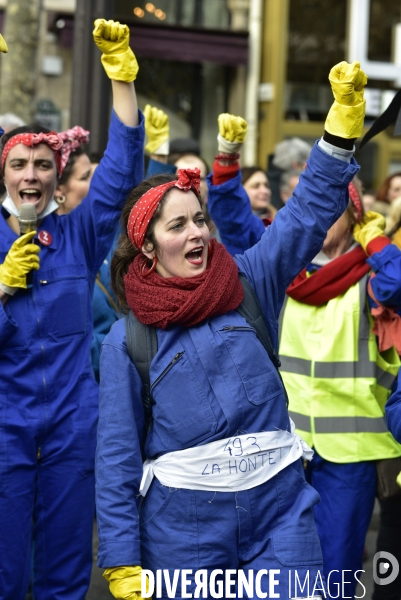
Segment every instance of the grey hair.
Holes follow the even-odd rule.
[[[25,126],[26,124],[24,120],[19,117],[15,114],[10,112],[0,115],[0,126],[7,132],[15,128]]]
[[[312,148],[309,144],[300,138],[294,136],[293,138],[284,140],[276,145],[274,153],[273,164],[280,169],[287,171],[292,169],[296,166],[302,167],[308,158]]]
[[[290,182],[293,177],[299,177],[302,172],[302,169],[291,169],[293,170],[286,171],[281,175],[280,182],[280,190],[284,190],[285,189],[289,190],[290,186]]]

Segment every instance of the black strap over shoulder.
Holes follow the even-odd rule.
[[[125,325],[127,350],[130,358],[137,370],[143,384],[142,402],[144,407],[146,432],[151,424],[152,406],[152,399],[150,391],[150,365],[158,349],[156,329],[152,326],[144,325],[133,315],[132,310],[124,317]]]
[[[257,337],[264,347],[277,370],[281,365],[280,361],[271,341],[269,333],[263,317],[262,310],[260,306],[259,301],[254,290],[245,276],[240,272],[239,278],[243,287],[244,293],[244,299],[240,306],[236,309],[239,314],[245,318],[249,325],[250,325],[255,329]]]
[[[152,326],[145,325],[139,322],[131,311],[125,315],[126,340],[128,353],[137,370],[143,384],[144,389],[142,398],[145,414],[146,430],[150,427],[152,415],[152,397],[150,391],[150,365],[158,349],[156,329]],[[240,273],[239,277],[244,291],[244,299],[240,306],[236,309],[239,314],[245,318],[249,325],[255,329],[257,337],[265,349],[271,361],[277,370],[282,383],[288,407],[288,397],[279,371],[280,361],[272,343],[256,293],[244,275]]]

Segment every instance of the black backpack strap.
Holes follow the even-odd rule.
[[[254,290],[245,276],[241,273],[239,273],[239,278],[243,287],[244,293],[244,298],[240,306],[236,309],[239,314],[245,318],[249,325],[253,327],[259,340],[265,349],[271,361],[275,367],[282,383],[287,405],[288,407],[288,396],[279,369],[281,365],[279,358],[273,346],[263,315],[259,301]]]
[[[131,311],[124,317],[126,336],[126,343],[129,356],[135,366],[143,384],[143,393],[142,398],[145,414],[145,421],[146,431],[149,429],[152,418],[152,399],[150,389],[150,366],[158,347],[156,329],[151,326],[142,324]]]

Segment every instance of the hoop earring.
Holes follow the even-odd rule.
[[[54,198],[58,204],[64,204],[66,200],[66,196],[63,194]]]
[[[142,277],[148,277],[156,268],[158,260],[156,255],[152,261],[151,267],[146,270],[145,270],[147,266],[147,260],[145,256],[144,259],[141,265],[140,269],[140,273]]]

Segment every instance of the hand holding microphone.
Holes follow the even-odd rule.
[[[10,295],[14,295],[18,289],[26,289],[32,285],[29,280],[32,274],[31,270],[38,270],[40,262],[38,255],[40,248],[36,244],[30,243],[36,235],[36,227],[37,219],[35,207],[27,204],[21,206],[19,221],[20,224],[21,236],[14,242],[6,256],[3,264],[0,265],[0,289],[4,292]]]

